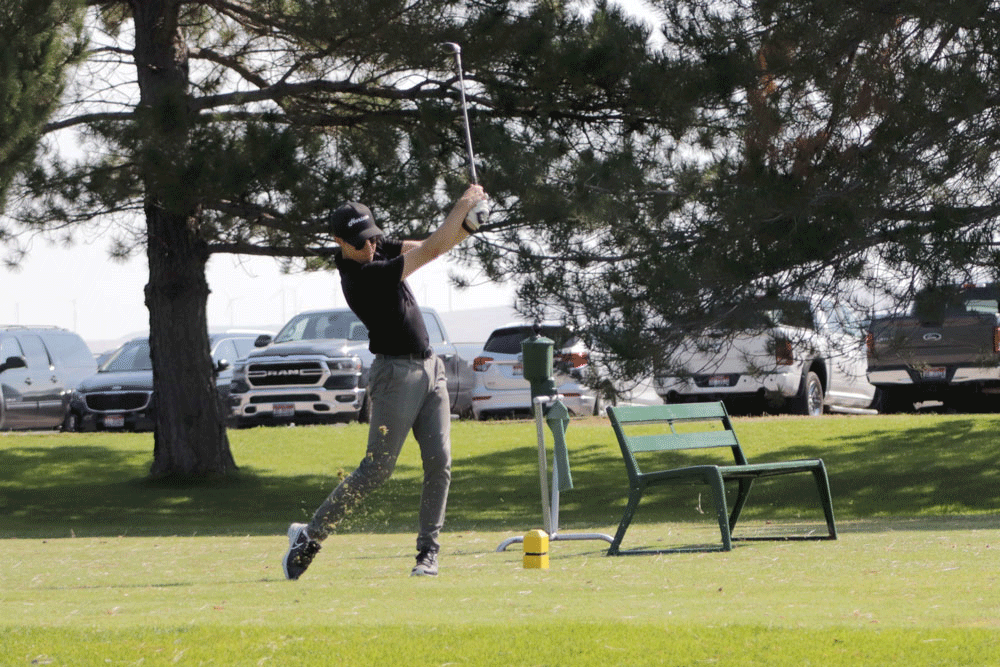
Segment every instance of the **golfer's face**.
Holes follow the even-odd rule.
[[[376,247],[376,239],[372,238],[365,241],[361,247],[357,248],[350,244],[338,238],[341,245],[344,257],[359,263],[365,263],[373,260]]]

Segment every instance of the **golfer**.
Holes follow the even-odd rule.
[[[474,207],[486,207],[487,196],[479,185],[473,185],[460,197],[440,227],[422,242],[386,240],[366,205],[353,202],[341,206],[331,214],[330,227],[340,251],[334,256],[347,304],[368,328],[371,352],[375,355],[369,376],[370,426],[366,453],[357,469],[340,483],[315,512],[309,524],[292,523],[288,531],[289,548],[282,562],[286,579],[298,579],[309,566],[321,545],[348,511],[391,476],[402,446],[411,428],[420,448],[424,475],[419,512],[416,564],[410,574],[416,576],[435,576],[438,572],[439,533],[443,525],[451,475],[450,432],[450,405],[443,362],[432,352],[420,309],[405,279],[413,272],[452,249],[479,227]]]

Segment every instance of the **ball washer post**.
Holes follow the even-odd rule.
[[[554,341],[540,335],[540,327],[536,324],[534,337],[522,341],[522,349],[524,376],[530,383],[537,435],[540,484],[544,527],[550,541],[599,539],[613,544],[613,537],[600,533],[559,533],[559,499],[560,489],[571,489],[572,485],[565,439],[565,428],[569,421],[569,412],[562,401],[563,396],[557,393],[552,375]],[[548,488],[547,471],[547,456],[543,422],[547,422],[552,433],[554,442],[552,462],[551,495]],[[496,552],[504,552],[509,545],[525,541],[525,536],[515,536],[506,539],[497,547]]]

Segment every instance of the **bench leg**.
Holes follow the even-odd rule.
[[[739,485],[737,497],[735,501],[734,506],[730,513],[729,520],[729,525],[730,533],[733,533],[754,482],[754,478],[742,478],[738,480]]]
[[[705,473],[703,478],[705,482],[712,488],[721,535],[723,550],[728,551],[732,549],[731,535],[729,519],[727,508],[724,480],[720,472],[717,469],[713,471]]]
[[[630,489],[628,502],[625,510],[613,540],[608,550],[607,555],[618,555],[620,546],[627,529],[631,522],[644,491],[644,487],[640,487]]]
[[[831,539],[838,539],[837,531],[832,502],[832,496],[829,484],[828,476],[824,465],[822,464],[813,470],[813,474],[817,485],[827,524],[829,533]]]

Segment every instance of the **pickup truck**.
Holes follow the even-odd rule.
[[[763,298],[721,309],[717,316],[718,325],[683,341],[669,362],[670,373],[654,377],[654,389],[666,403],[722,400],[731,412],[759,412],[763,410],[818,416],[826,410],[853,413],[872,413],[875,388],[867,381],[864,345],[860,329],[853,331],[851,315],[844,309],[817,298],[802,297],[777,299]]]
[[[913,306],[907,314],[873,318],[867,336],[868,378],[880,391],[880,410],[887,412],[911,411],[916,403],[938,400],[948,407],[966,410],[987,406],[991,394],[1000,392],[1000,284],[973,285],[966,284],[924,289],[915,296]]]
[[[229,395],[230,423],[238,427],[260,424],[298,423],[368,420],[370,406],[367,394],[368,376],[374,356],[369,350],[368,331],[364,324],[347,308],[303,312],[292,318],[275,337],[260,336],[255,343],[258,348],[234,366]],[[421,308],[433,351],[444,360],[453,414],[464,416],[471,413],[471,397],[474,379],[471,367],[448,338],[438,314],[433,309]]]

